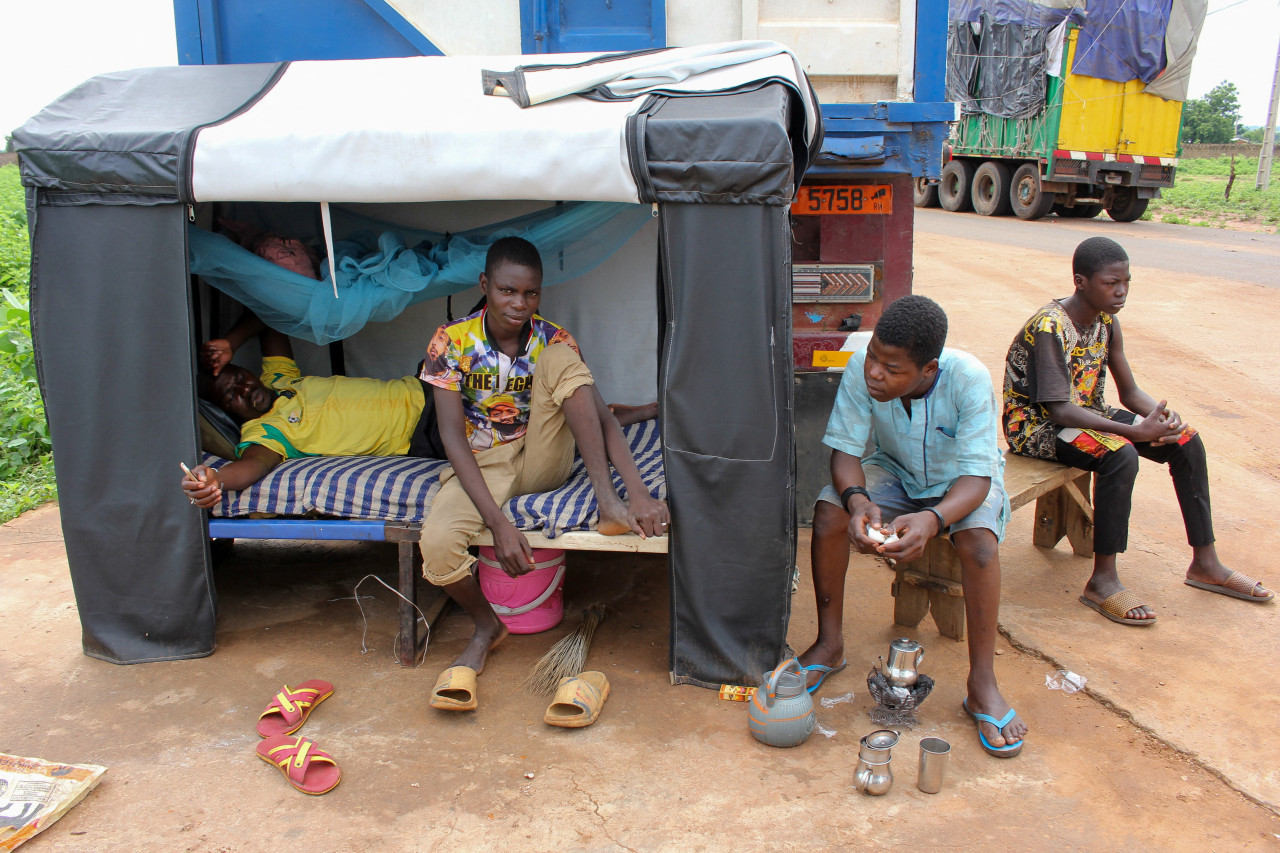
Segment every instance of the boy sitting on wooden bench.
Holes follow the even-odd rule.
[[[997,405],[989,374],[977,358],[944,347],[948,319],[938,304],[923,296],[906,296],[887,306],[865,351],[854,355],[846,368],[823,442],[832,448],[832,484],[823,489],[815,506],[811,557],[818,618],[818,638],[799,658],[811,675],[810,693],[829,675],[845,667],[842,630],[844,587],[851,541],[859,551],[906,562],[920,557],[931,537],[949,534],[961,562],[970,667],[964,709],[975,721],[983,750],[998,757],[1014,757],[1021,751],[1027,726],[1000,694],[993,667],[1000,591],[999,545],[1010,511],[1002,480],[1003,458],[997,443]],[[897,541],[882,544],[868,534],[868,528],[897,534]]]
[[[1024,325],[1008,351],[1004,389],[1004,431],[1013,453],[1055,461],[1097,474],[1094,496],[1094,570],[1079,600],[1108,619],[1125,625],[1150,626],[1157,620],[1151,609],[1119,582],[1116,555],[1126,549],[1132,493],[1140,456],[1169,466],[1193,555],[1184,580],[1188,585],[1253,602],[1271,601],[1275,595],[1252,578],[1223,566],[1214,545],[1205,449],[1199,436],[1178,415],[1138,387],[1124,352],[1120,326],[1114,316],[1126,302],[1131,279],[1127,254],[1117,242],[1097,236],[1079,243],[1072,259],[1075,292],[1040,309]],[[1105,369],[1112,374],[1123,409],[1109,408],[1104,400]]]
[[[599,502],[599,533],[612,535],[634,532],[643,537],[664,535],[670,520],[665,502],[652,498],[644,486],[623,432],[601,397],[570,333],[537,315],[542,285],[542,263],[536,247],[524,239],[503,238],[491,245],[479,283],[487,303],[481,310],[437,330],[428,348],[421,379],[432,386],[441,439],[451,467],[441,473],[441,486],[422,525],[420,543],[426,579],[441,588],[474,618],[475,631],[468,646],[439,677],[430,697],[432,706],[446,710],[468,710],[476,708],[476,676],[483,670],[488,654],[508,633],[488,602],[471,570],[474,560],[467,548],[486,527],[490,530],[497,559],[508,574],[515,577],[533,569],[530,543],[500,511],[500,505],[514,496],[547,491],[562,486],[571,471],[575,442]],[[609,463],[618,470],[631,499],[625,503],[613,488]]]

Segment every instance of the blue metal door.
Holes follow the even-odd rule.
[[[527,54],[540,53],[626,51],[665,47],[665,0],[520,0],[522,51]]]

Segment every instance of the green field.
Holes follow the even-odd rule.
[[[24,511],[56,498],[50,441],[36,376],[36,368],[30,333],[29,294],[29,252],[24,199],[17,166],[0,166],[0,523],[7,521]]]
[[[1231,158],[1224,157],[1213,159],[1184,159],[1179,162],[1174,188],[1162,190],[1162,197],[1152,201],[1143,220],[1222,228],[1239,228],[1280,234],[1280,162],[1274,163],[1269,187],[1263,190],[1254,189],[1259,161],[1255,158],[1235,158],[1235,176],[1229,200],[1224,197],[1231,169]]]

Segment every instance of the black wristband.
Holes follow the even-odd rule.
[[[942,535],[946,530],[948,526],[944,517],[938,510],[932,507],[924,507],[925,511],[932,513],[936,518],[939,526],[937,535]]]
[[[841,505],[848,513],[848,501],[851,496],[855,494],[859,494],[870,500],[869,494],[866,488],[861,486],[850,486],[843,491],[840,496]]]

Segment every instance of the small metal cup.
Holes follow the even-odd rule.
[[[934,737],[930,737],[920,740],[920,759],[917,786],[920,791],[930,794],[937,794],[941,788],[951,746],[947,741]]]

